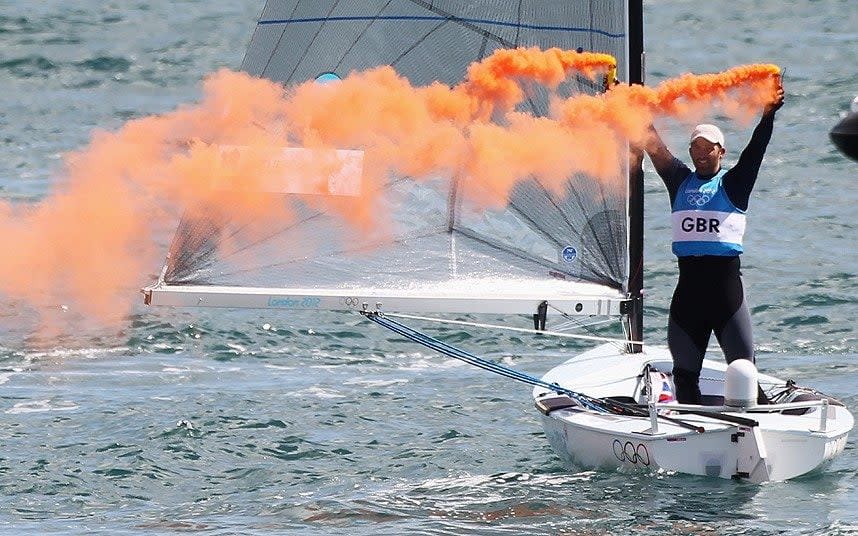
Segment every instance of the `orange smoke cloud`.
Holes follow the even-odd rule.
[[[257,192],[282,179],[272,162],[285,147],[306,147],[317,155],[300,170],[309,178],[328,177],[337,165],[333,149],[361,150],[364,156],[361,194],[345,202],[336,196],[306,195],[306,202],[333,212],[355,226],[376,227],[381,212],[374,210],[385,190],[380,186],[393,174],[420,180],[440,176],[460,176],[467,196],[469,183],[481,186],[471,192],[483,206],[502,206],[515,183],[532,177],[559,193],[569,176],[581,172],[605,181],[608,188],[621,179],[621,161],[626,139],[641,140],[654,117],[666,115],[683,118],[697,107],[720,102],[732,111],[757,109],[771,97],[776,66],[747,66],[712,75],[684,75],[653,88],[619,85],[602,95],[555,99],[551,117],[537,117],[514,110],[534,83],[553,89],[575,72],[594,78],[616,67],[611,56],[556,50],[502,50],[471,66],[464,82],[452,88],[439,83],[417,88],[388,66],[355,73],[334,84],[307,83],[287,89],[272,82],[225,70],[206,77],[202,102],[166,114],[132,120],[115,132],[95,132],[89,146],[66,157],[65,175],[55,191],[38,204],[23,206],[0,202],[0,243],[6,253],[0,268],[0,296],[33,304],[67,304],[105,321],[116,321],[129,311],[141,283],[149,282],[162,263],[164,246],[152,238],[187,208],[205,206],[210,213],[240,207],[250,223],[266,218],[291,218],[282,206],[267,203]],[[325,181],[316,181],[304,188],[310,193],[325,193]]]
[[[665,114],[681,117],[686,113],[688,105],[694,103],[709,103],[715,98],[735,110],[744,109],[749,110],[758,109],[771,99],[776,88],[776,80],[780,73],[779,66],[768,64],[759,64],[735,67],[721,73],[698,75],[685,74],[675,79],[665,81],[656,88],[654,97],[656,109]]]
[[[153,234],[162,221],[180,212],[182,207],[198,201],[201,193],[210,192],[212,180],[229,173],[211,149],[212,144],[272,145],[273,140],[254,123],[266,119],[283,104],[283,91],[269,82],[225,71],[211,77],[205,82],[206,98],[197,106],[181,108],[173,113],[130,121],[117,132],[96,132],[85,149],[66,155],[64,176],[53,193],[36,205],[16,205],[0,202],[0,241],[5,252],[0,268],[0,296],[29,304],[69,305],[104,322],[114,322],[129,310],[129,292],[160,265],[162,252],[154,245]],[[232,170],[232,174],[243,172],[250,178],[261,176],[254,171],[265,169],[261,164],[254,169]],[[241,203],[241,196],[233,196],[230,202]]]
[[[543,51],[536,48],[520,48],[516,49],[500,49],[485,60],[471,65],[468,70],[466,80],[462,86],[465,92],[474,96],[480,101],[497,103],[507,112],[524,99],[525,94],[520,81],[524,80],[542,85],[550,89],[554,89],[574,72],[579,72],[593,80],[598,73],[603,73],[616,68],[616,58],[607,54],[571,51],[554,48]]]
[[[735,67],[721,73],[700,75],[684,74],[677,78],[667,80],[655,87],[619,84],[604,94],[594,97],[582,96],[569,99],[556,105],[553,112],[559,121],[571,128],[587,129],[607,124],[623,138],[639,144],[644,138],[649,125],[658,117],[671,117],[685,122],[697,121],[716,104],[734,120],[745,121],[762,110],[764,105],[774,98],[778,85],[779,67],[769,64],[756,64]]]

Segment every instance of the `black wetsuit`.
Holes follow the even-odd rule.
[[[753,340],[750,315],[746,301],[741,277],[739,256],[701,256],[678,257],[679,279],[671,302],[668,329],[668,343],[674,362],[673,372],[677,398],[682,403],[700,404],[699,376],[705,352],[712,332],[716,335],[728,363],[739,358],[754,360]],[[746,210],[773,128],[774,115],[769,115],[762,118],[736,165],[725,173],[723,179],[724,189],[731,202],[741,210]],[[664,169],[657,169],[668,190],[672,207],[681,183],[693,172],[677,158]],[[705,180],[712,176],[700,176]]]

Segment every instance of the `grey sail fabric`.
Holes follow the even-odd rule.
[[[391,177],[385,185],[385,205],[377,207],[388,224],[375,232],[355,228],[293,196],[283,195],[282,202],[290,204],[293,218],[252,232],[225,212],[190,211],[182,220],[173,243],[163,279],[166,284],[315,288],[411,288],[422,285],[440,292],[476,281],[496,281],[496,292],[503,293],[509,284],[540,289],[540,284],[594,283],[617,293],[625,292],[628,278],[628,194],[624,186],[612,192],[596,180],[581,175],[570,177],[563,193],[552,192],[533,178],[516,184],[503,207],[487,209],[473,204],[473,193],[495,195],[490,184],[459,184],[454,176],[418,182],[405,177]],[[620,79],[627,73],[626,1],[620,0],[269,0],[261,15],[241,69],[286,84],[302,83],[329,72],[345,78],[350,72],[388,64],[417,86],[439,81],[453,86],[462,80],[468,66],[500,48],[525,47],[576,49],[612,54],[617,60]],[[582,77],[570,80],[559,89],[563,96],[601,91],[601,85]],[[521,110],[540,116],[548,114],[548,94],[531,90]],[[465,187],[471,195],[459,195]]]
[[[625,40],[626,14],[625,1],[609,0],[434,0],[356,0],[280,1],[272,0],[266,4],[242,66],[248,73],[287,83],[301,82],[315,78],[322,72],[346,73],[381,65],[390,65],[417,85],[426,85],[436,80],[452,84],[461,80],[468,65],[485,57],[498,48],[530,47],[576,49],[609,53],[618,59],[620,72],[624,72],[627,46]]]

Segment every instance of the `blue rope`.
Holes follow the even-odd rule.
[[[542,380],[528,374],[489,361],[447,344],[388,318],[377,312],[364,312],[364,316],[375,323],[424,346],[448,356],[465,362],[487,371],[528,384],[542,387],[554,392],[568,396],[583,407],[594,411],[616,413],[617,411],[603,401]]]
[[[605,399],[594,398],[562,387],[556,384],[551,384],[535,377],[486,360],[440,341],[393,320],[388,319],[378,312],[363,312],[364,316],[376,323],[411,340],[443,354],[463,361],[488,371],[532,385],[543,387],[551,391],[568,396],[584,408],[597,412],[641,417],[645,417],[649,415],[648,411],[637,406]],[[697,432],[702,434],[706,430],[701,426],[685,422],[675,418],[659,415],[658,418]]]

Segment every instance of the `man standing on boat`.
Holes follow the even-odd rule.
[[[677,398],[680,403],[701,404],[699,377],[710,336],[713,330],[728,362],[742,358],[754,360],[752,326],[741,277],[739,256],[743,251],[742,243],[749,199],[771,136],[776,111],[783,105],[784,93],[780,83],[776,95],[765,107],[760,121],[734,167],[725,170],[721,165],[725,152],[725,139],[719,128],[710,124],[699,124],[691,134],[689,152],[694,167],[694,171],[673,155],[653,127],[645,149],[668,190],[672,207],[673,253],[678,257],[679,279],[671,302],[668,329],[668,345],[673,358],[673,374]]]

